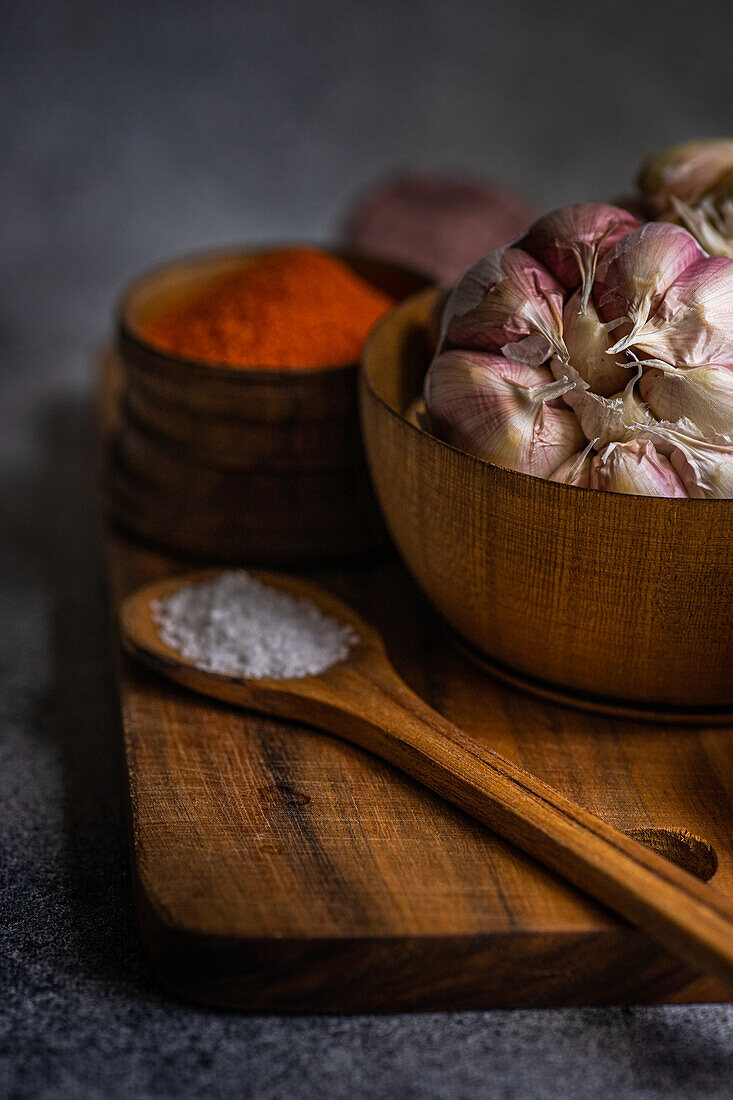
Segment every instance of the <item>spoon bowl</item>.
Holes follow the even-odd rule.
[[[325,615],[351,627],[357,636],[346,659],[334,663],[318,674],[292,678],[252,678],[204,669],[162,640],[153,609],[156,602],[169,596],[183,586],[193,586],[215,580],[221,569],[206,569],[152,583],[139,590],[124,602],[120,612],[120,621],[123,645],[131,655],[158,672],[194,691],[249,709],[261,711],[280,718],[295,719],[303,717],[302,700],[333,700],[347,696],[360,672],[369,676],[374,670],[389,665],[382,637],[357,615],[352,608],[321,588],[294,577],[256,570],[247,573],[260,582],[294,597],[310,601]]]

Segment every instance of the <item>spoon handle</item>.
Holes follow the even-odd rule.
[[[320,725],[378,755],[446,799],[638,927],[698,971],[714,976],[733,989],[733,907],[717,892],[686,871],[606,823],[527,772],[461,732],[416,696],[387,664],[376,663],[350,672],[348,703],[342,693],[339,703],[318,715]]]

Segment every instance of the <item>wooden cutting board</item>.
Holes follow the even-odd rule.
[[[643,937],[458,811],[375,758],[319,732],[228,708],[167,683],[119,656],[119,686],[131,812],[131,833],[138,906],[145,949],[160,980],[172,992],[210,1004],[260,1010],[360,1011],[729,999],[724,989],[685,970]],[[716,889],[733,896],[733,762],[731,728],[675,727],[593,716],[532,698],[491,678],[461,655],[397,561],[389,558],[366,568],[310,575],[348,601],[382,630],[397,670],[430,704],[466,730],[623,830],[636,832],[712,880]],[[110,533],[108,540],[110,585],[114,603],[139,584],[187,568]]]
[[[237,710],[195,695],[137,666],[118,650],[117,677],[124,743],[134,881],[143,945],[161,984],[180,996],[213,1005],[264,1011],[359,1011],[731,1000],[726,989],[685,969],[644,937],[453,807],[376,758],[317,731]],[[387,555],[370,566],[308,575],[341,597],[381,630],[394,665],[409,685],[454,723],[615,825],[638,836],[733,897],[733,728],[656,725],[589,714],[532,697],[486,674],[455,644],[396,558]],[[126,595],[141,584],[191,567],[109,530],[105,538],[112,612]],[[105,451],[117,418],[120,379],[112,356],[104,362],[100,417]]]

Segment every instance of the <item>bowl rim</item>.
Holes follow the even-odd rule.
[[[727,498],[678,498],[616,493],[606,490],[564,484],[506,467],[471,454],[443,440],[415,424],[378,392],[370,376],[367,364],[374,344],[382,327],[393,321],[395,314],[413,304],[415,298],[435,295],[444,288],[434,285],[415,293],[399,302],[373,326],[363,346],[360,368],[360,380],[370,396],[393,417],[438,448],[459,456],[461,461],[467,460],[483,471],[498,471],[510,480],[517,479],[546,486],[550,491],[580,493],[588,499],[598,498],[599,494],[621,498],[627,503],[618,502],[620,507],[640,507],[664,510],[670,507],[688,508],[693,505],[699,509],[714,506],[730,506],[732,502]],[[645,501],[641,506],[633,502]]]
[[[118,341],[127,343],[146,356],[156,359],[171,368],[182,367],[201,375],[234,382],[258,381],[274,384],[311,378],[323,380],[329,377],[349,375],[359,371],[360,358],[348,364],[269,367],[244,365],[240,366],[204,360],[167,351],[141,335],[128,317],[133,297],[147,288],[153,288],[157,280],[178,269],[206,265],[218,261],[224,262],[297,249],[312,249],[342,260],[348,264],[353,260],[366,262],[423,285],[423,291],[431,286],[429,278],[416,270],[359,250],[325,242],[282,241],[237,245],[226,245],[187,252],[145,268],[125,284],[117,297],[113,309],[114,327]],[[364,344],[371,337],[372,327],[367,334]],[[407,296],[413,297],[419,290]]]

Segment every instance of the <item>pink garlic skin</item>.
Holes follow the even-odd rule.
[[[555,400],[568,384],[554,380],[547,368],[536,368],[500,356],[477,352],[453,350],[442,353],[432,364],[425,379],[424,396],[433,429],[440,438],[464,451],[507,468],[545,478],[569,455],[577,450],[585,441],[577,419],[565,405]]]
[[[678,432],[666,430],[660,433],[661,437],[657,445],[666,448],[670,456],[671,464],[679,475],[690,497],[700,499],[733,499],[733,446],[710,443]]]
[[[686,421],[704,436],[733,442],[733,368],[711,364],[686,368],[666,365],[659,360],[651,360],[646,363],[643,375],[639,382],[639,392],[654,416],[660,421],[671,423]]]
[[[426,273],[445,286],[454,284],[478,257],[514,239],[527,228],[538,212],[518,196],[490,182],[418,172],[406,172],[377,183],[358,201],[346,228],[346,243],[358,250]]]
[[[475,430],[494,418],[495,393],[510,392],[510,383],[530,388],[543,385],[554,380],[548,368],[532,366],[496,355],[478,351],[456,350],[443,351],[433,362],[425,377],[423,395],[432,426],[440,438],[462,448],[461,439],[473,436]]]
[[[693,207],[733,173],[733,139],[709,139],[682,143],[651,155],[644,163],[638,178],[639,187],[649,212],[656,217],[674,214],[673,198],[677,197]]]
[[[633,495],[733,497],[733,385],[728,385],[728,373],[733,377],[733,259],[707,256],[686,229],[665,222],[628,229],[604,255],[588,301],[579,285],[570,296],[558,278],[520,246],[508,246],[476,263],[449,298],[440,345],[442,349],[426,379],[425,396],[437,434],[461,449],[500,466],[561,482]],[[578,274],[587,274],[586,239],[569,251]],[[551,384],[546,363],[557,381]],[[715,444],[696,438],[703,433]],[[530,232],[521,243],[531,243]]]
[[[670,462],[680,478],[689,497],[693,499],[707,499],[709,494],[701,483],[698,471],[683,452],[677,449],[671,452]]]
[[[586,451],[579,451],[568,457],[550,476],[548,480],[555,482],[582,488],[588,488],[590,484],[590,470],[594,456]]]
[[[477,349],[496,352],[508,343],[521,341],[529,335],[538,334],[547,340],[547,358],[553,348],[560,357],[566,356],[562,335],[563,289],[546,269],[521,249],[511,247],[491,254],[469,271],[448,299],[444,325],[446,346]]]
[[[635,347],[672,365],[692,366],[712,363],[733,368],[733,260],[725,257],[702,257],[685,269],[669,288],[655,313],[637,333],[633,343]]]
[[[594,293],[600,315],[605,322],[625,318],[639,328],[657,308],[666,292],[684,271],[705,255],[696,241],[684,228],[666,223],[647,223],[624,237],[608,254],[599,268]]]
[[[535,387],[553,381],[553,375],[546,367],[537,367],[498,355],[477,351],[453,349],[441,353],[434,361],[426,375],[423,390],[423,396],[427,410],[435,409],[431,416],[439,421],[442,414],[435,408],[442,396],[439,391],[445,389],[453,375],[462,387],[454,400],[464,400],[468,403],[475,399],[473,394],[463,394],[463,376],[475,370],[477,378],[487,375],[500,381],[528,387]]]
[[[518,244],[546,266],[567,290],[582,289],[582,308],[587,304],[594,278],[597,264],[615,244],[640,224],[634,216],[619,207],[601,203],[584,203],[561,208],[551,212],[536,221]]]
[[[546,363],[551,352],[551,348],[546,340],[538,334],[534,333],[519,340],[504,344],[501,349],[501,354],[507,358],[533,366],[541,366]]]
[[[592,459],[590,471],[589,487],[629,495],[683,498],[689,496],[680,477],[666,457],[660,454],[649,440],[634,439],[628,442],[611,444]]]

